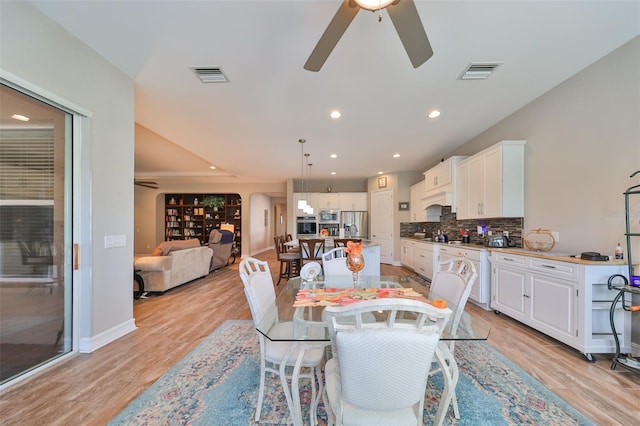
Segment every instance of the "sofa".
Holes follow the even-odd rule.
[[[159,244],[150,256],[137,256],[134,261],[135,268],[144,281],[144,290],[148,292],[164,292],[170,289],[209,274],[213,250],[205,246],[201,246],[198,239],[186,240],[166,241]]]
[[[234,243],[235,235],[233,232],[226,230],[221,230],[215,229],[211,231],[209,238],[208,247],[213,250],[213,255],[211,260],[210,271],[213,271],[223,267],[227,266],[230,258]]]

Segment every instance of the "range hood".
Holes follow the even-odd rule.
[[[451,206],[453,201],[453,192],[449,191],[440,191],[442,192],[433,193],[428,196],[421,199],[421,209],[426,210],[426,214],[427,222],[438,222],[441,220],[442,208],[444,206]]]

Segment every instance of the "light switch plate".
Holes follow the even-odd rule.
[[[126,246],[126,235],[113,235],[109,236],[104,236],[105,242],[105,248],[124,247]]]

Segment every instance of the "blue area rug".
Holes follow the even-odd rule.
[[[224,323],[109,423],[109,425],[256,425],[253,420],[259,382],[259,344],[252,321],[233,320]],[[456,345],[456,356],[460,369],[457,393],[461,419],[456,421],[450,408],[445,424],[462,425],[594,425],[589,420],[521,369],[495,350],[486,342],[461,342]],[[259,424],[274,424],[283,425],[291,423],[285,398],[276,376],[268,384]],[[443,384],[441,374],[430,377],[425,402],[425,424],[433,424]],[[307,408],[311,394],[309,386],[301,384],[301,401]],[[326,424],[326,416],[322,403],[319,409],[320,424]],[[307,411],[302,418],[309,419]]]

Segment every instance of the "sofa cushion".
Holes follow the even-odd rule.
[[[171,251],[181,250],[189,248],[200,247],[200,243],[198,239],[191,239],[187,240],[183,240],[165,241],[161,243],[152,251],[151,256],[164,256],[168,255]]]

